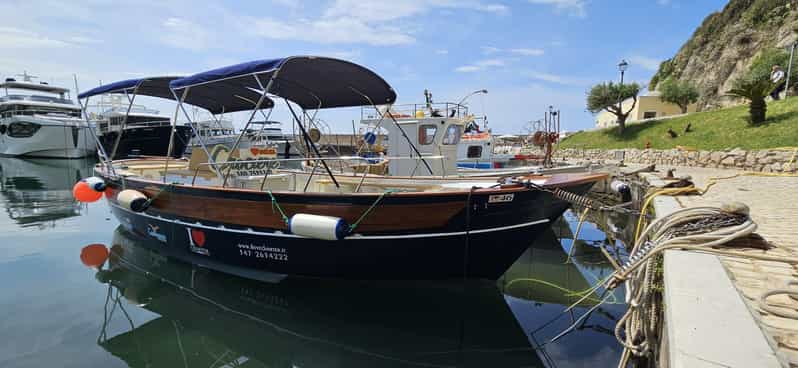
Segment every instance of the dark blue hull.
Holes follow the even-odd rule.
[[[331,241],[301,237],[290,234],[221,228],[133,213],[113,205],[113,211],[127,230],[141,236],[147,236],[160,241],[146,243],[157,250],[179,259],[220,271],[258,279],[271,279],[286,275],[295,275],[328,278],[365,279],[497,279],[516,260],[536,237],[550,226],[550,219],[544,218],[521,224],[480,230],[412,235],[389,235],[349,237],[343,240]],[[555,217],[565,211],[564,206]]]

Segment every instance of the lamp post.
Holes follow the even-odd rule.
[[[618,65],[618,69],[620,72],[620,82],[618,102],[618,114],[619,112],[618,120],[620,120],[620,114],[622,114],[622,93],[623,81],[625,72],[627,69],[629,64],[626,60],[622,59],[620,63]]]
[[[489,93],[488,92],[486,89],[482,89],[480,90],[474,91],[468,94],[464,97],[458,102],[458,105],[462,105],[467,99],[474,95],[482,93],[485,94]]]

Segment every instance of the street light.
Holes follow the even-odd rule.
[[[627,69],[629,64],[628,63],[625,59],[622,59],[620,63],[618,65],[618,69],[620,72],[620,84],[618,100],[618,113],[621,114],[622,112],[622,91],[624,74]],[[618,114],[618,120],[620,120],[620,114],[619,116]]]
[[[618,69],[620,72],[620,83],[622,86],[623,82],[624,74],[627,69],[629,64],[628,63],[627,61],[622,59],[620,63],[618,65]]]
[[[462,105],[463,102],[473,95],[483,93],[481,94],[486,94],[489,92],[485,89],[481,89],[470,93],[461,99],[458,103],[458,105]]]

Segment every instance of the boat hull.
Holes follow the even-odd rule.
[[[127,210],[114,201],[114,192],[120,189],[120,183],[109,181],[111,189],[109,199],[114,214],[129,232],[158,239],[162,249],[185,261],[248,277],[254,271],[264,274],[255,278],[269,278],[281,275],[353,279],[497,279],[550,224],[568,208],[568,203],[555,198],[549,192],[524,189],[513,192],[509,202],[495,202],[495,191],[479,194],[457,193],[450,195],[386,196],[351,234],[342,240],[322,240],[289,233],[278,215],[266,193],[236,191],[228,192],[204,188],[174,188],[154,201],[156,205],[141,214]],[[352,224],[374,201],[374,196],[345,196],[336,199],[328,195],[277,196],[277,201],[287,213],[308,213],[342,217]],[[126,187],[154,194],[162,189],[127,179]],[[594,183],[587,182],[563,189],[584,194]],[[467,212],[466,202],[472,206]]]
[[[51,120],[25,116],[26,117],[13,117],[1,120],[0,125],[7,126],[14,123],[32,123],[40,126],[36,132],[28,137],[12,137],[4,131],[0,136],[0,156],[17,157],[62,158],[80,158],[96,155],[96,142],[92,136],[93,132],[83,122]]]
[[[113,159],[116,159],[139,156],[166,156],[169,145],[172,127],[168,125],[161,126],[127,127],[124,131]],[[183,156],[185,152],[192,135],[191,128],[187,126],[177,126],[175,132],[175,136],[172,149],[172,157],[178,158]],[[109,132],[99,137],[101,143],[107,154],[111,156],[117,137],[117,132]]]

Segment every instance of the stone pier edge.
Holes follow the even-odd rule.
[[[769,342],[729,277],[717,256],[692,252],[671,250],[664,253],[664,316],[665,320],[663,348],[667,350],[661,353],[661,366],[675,368],[732,367],[778,367],[782,366]],[[662,217],[682,208],[673,196],[659,196],[652,201],[656,217]],[[645,173],[640,176],[652,186],[661,186],[666,183],[654,174]]]

